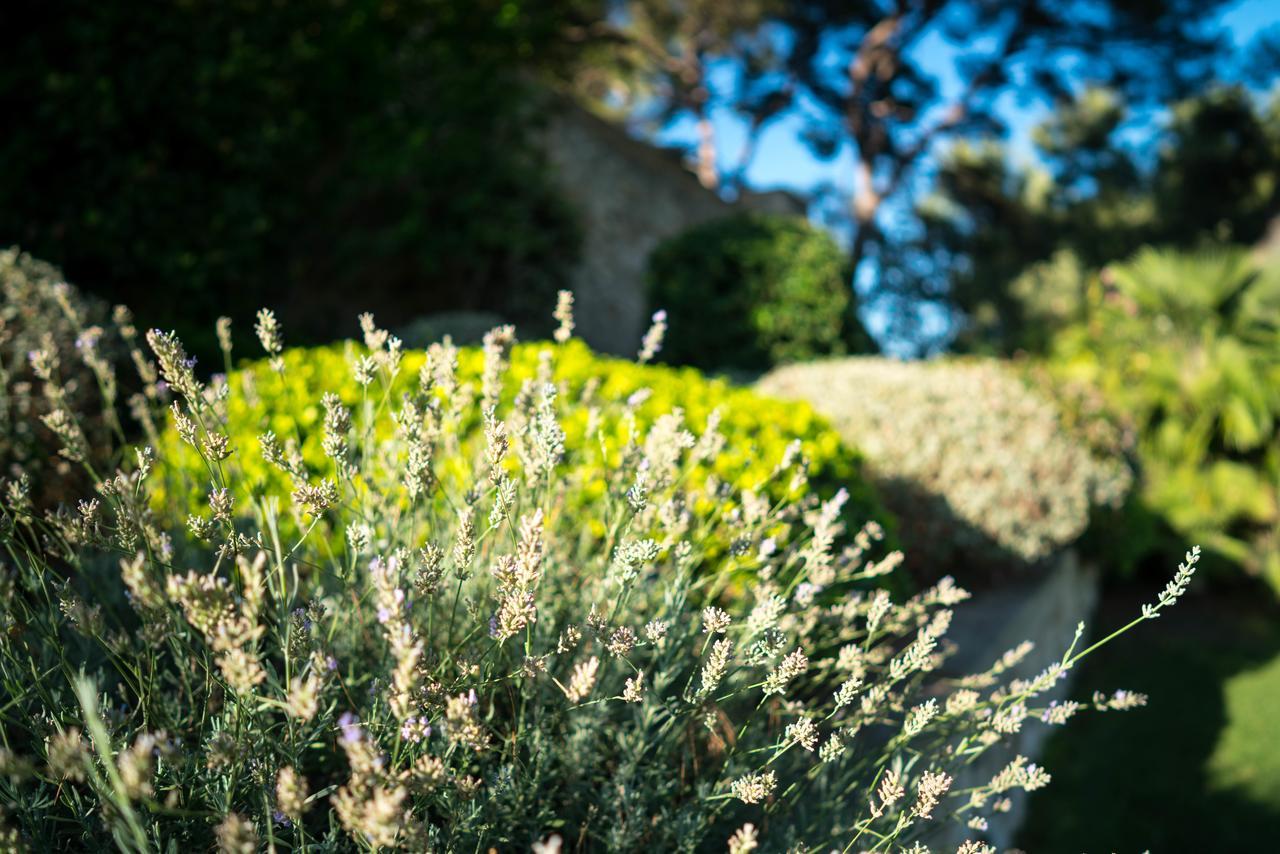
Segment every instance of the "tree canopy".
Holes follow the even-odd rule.
[[[1238,98],[1191,106],[1184,100],[1214,78],[1228,47],[1216,22],[1226,0],[859,0],[765,0],[739,5],[703,0],[616,0],[609,24],[619,39],[633,38],[639,58],[628,67],[631,99],[613,97],[614,106],[645,101],[652,117],[694,117],[698,127],[695,160],[706,185],[737,187],[760,130],[781,116],[790,116],[814,156],[850,162],[852,191],[839,218],[849,231],[852,268],[907,338],[920,335],[919,307],[933,302],[950,312],[951,267],[966,267],[966,249],[995,249],[996,256],[1020,254],[983,243],[1004,227],[1009,242],[1028,236],[1027,212],[1009,207],[1019,193],[1077,196],[1121,194],[1129,205],[1143,170],[1114,144],[1129,117],[1175,103],[1206,112],[1178,114],[1167,134],[1183,163],[1166,170],[1159,194],[1182,193],[1175,182],[1223,164],[1207,134],[1219,133],[1219,146],[1253,130]],[[1049,177],[1062,188],[1048,191],[1042,175],[1012,175],[1002,140],[1011,101],[1050,105],[1055,117],[1035,138]],[[727,108],[745,120],[749,137],[742,156],[717,150],[707,116],[713,108]],[[938,232],[939,200],[961,208],[974,222],[956,227],[972,242],[964,248],[956,238],[924,248]],[[1238,162],[1233,188],[1253,181],[1262,165]],[[1194,233],[1213,212],[1200,207],[1180,229]],[[1259,39],[1252,75],[1267,61],[1269,41]],[[1233,222],[1242,215],[1224,199],[1218,210]],[[927,204],[919,202],[936,176],[939,192]],[[1022,258],[1008,257],[1008,279],[1020,269]],[[1197,152],[1183,143],[1182,137],[1210,146]],[[965,186],[975,183],[976,198],[966,198]],[[1128,240],[1116,242],[1117,252],[1132,249]],[[1047,258],[1052,245],[1030,254]],[[1246,203],[1266,207],[1261,196]]]
[[[0,148],[0,246],[18,243],[114,300],[130,303],[158,326],[178,328],[199,352],[214,352],[211,321],[221,312],[243,318],[265,303],[281,306],[295,342],[346,332],[355,310],[335,310],[351,302],[403,317],[434,310],[500,306],[516,317],[522,304],[546,305],[562,282],[577,245],[572,217],[551,189],[529,135],[540,114],[527,82],[567,72],[581,49],[566,33],[566,22],[601,14],[593,0],[446,0],[283,2],[260,0],[187,0],[141,11],[131,4],[14,0],[0,9],[0,28],[16,35],[0,68],[0,105],[8,119]]]
[[[1083,295],[1083,270],[1099,268],[1148,244],[1191,247],[1214,243],[1253,244],[1263,238],[1280,207],[1280,95],[1262,103],[1242,86],[1217,86],[1171,105],[1157,146],[1136,148],[1123,142],[1128,106],[1113,90],[1088,89],[1038,128],[1033,137],[1043,157],[1038,165],[1016,166],[1004,145],[954,145],[941,160],[934,192],[916,207],[924,227],[917,239],[897,249],[903,256],[926,255],[935,263],[919,265],[925,272],[909,287],[945,303],[957,316],[960,348],[993,351],[1042,350],[1052,327],[1076,319]]]

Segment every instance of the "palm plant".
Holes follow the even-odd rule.
[[[1280,402],[1280,267],[1263,263],[1242,248],[1220,247],[1188,252],[1146,248],[1125,263],[1106,268],[1092,290],[1087,321],[1060,334],[1055,344],[1056,360],[1070,377],[1096,383],[1139,432],[1138,450],[1144,469],[1142,500],[1168,521],[1177,534],[1201,537],[1211,551],[1280,588],[1280,541],[1274,531],[1279,520],[1277,486],[1280,481],[1280,440],[1276,428]]]

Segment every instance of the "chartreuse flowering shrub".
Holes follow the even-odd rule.
[[[720,379],[708,379],[693,369],[649,365],[598,356],[575,338],[551,348],[540,344],[515,344],[504,356],[508,366],[493,393],[523,412],[548,380],[557,386],[557,395],[577,402],[560,420],[565,444],[577,452],[577,463],[560,475],[572,481],[565,497],[577,506],[605,498],[610,470],[619,464],[634,433],[648,434],[651,447],[670,442],[676,452],[682,428],[701,433],[711,426],[718,452],[699,455],[685,476],[687,482],[716,494],[721,482],[729,492],[716,501],[736,503],[739,491],[763,484],[763,491],[748,500],[774,503],[795,497],[789,479],[769,479],[773,467],[785,454],[799,452],[807,459],[810,486],[826,498],[843,486],[851,495],[841,515],[854,526],[868,519],[890,523],[862,471],[861,457],[807,404],[782,405]],[[218,381],[216,392],[226,396],[217,406],[230,445],[246,450],[226,463],[231,471],[226,485],[241,508],[256,491],[288,486],[291,466],[268,463],[270,454],[299,461],[311,471],[336,478],[340,463],[328,452],[334,426],[356,413],[397,407],[405,394],[421,392],[424,375],[436,386],[424,399],[431,405],[447,394],[460,394],[453,430],[458,452],[437,460],[432,475],[462,493],[470,487],[470,458],[486,440],[482,403],[464,405],[484,381],[487,361],[484,348],[454,348],[446,342],[399,355],[399,368],[384,387],[361,383],[351,364],[372,364],[381,333],[373,333],[362,343],[285,350],[276,359],[250,364]],[[181,437],[181,429],[170,429],[161,439],[156,453],[169,462],[155,500],[156,512],[167,512],[173,492],[184,495],[179,508],[201,500],[209,488],[208,468],[197,449]],[[375,453],[379,445],[398,441],[393,419],[376,419],[353,452]],[[525,458],[513,456],[506,463],[513,473],[523,466]],[[443,371],[449,375],[438,383],[433,376]],[[296,532],[297,519],[283,521]],[[493,346],[508,347],[496,335]]]
[[[869,469],[891,511],[901,516],[901,535],[916,569],[939,574],[963,566],[983,570],[1001,567],[1019,568],[1034,564],[1076,539],[1087,527],[1093,507],[1119,505],[1130,488],[1133,476],[1123,457],[1103,452],[1108,446],[1068,427],[1052,400],[1033,391],[1016,372],[993,361],[965,360],[908,363],[878,358],[854,358],[788,366],[772,372],[757,385],[766,394],[811,401],[847,438],[866,452]]]
[[[239,383],[203,383],[174,335],[148,333],[178,432],[200,458],[210,483],[199,503],[185,506],[190,534],[153,510],[152,490],[173,463],[147,446],[129,450],[78,504],[37,516],[18,480],[1,488],[4,620],[0,632],[0,791],[6,844],[40,850],[365,850],[647,850],[922,849],[943,823],[962,822],[973,836],[961,851],[983,851],[984,815],[1006,808],[1011,791],[1045,786],[1049,773],[1020,757],[980,786],[953,786],[957,771],[1035,718],[1060,725],[1083,707],[1039,698],[1086,654],[1076,635],[1059,661],[1031,681],[1007,678],[1024,647],[963,680],[938,676],[953,607],[967,596],[949,578],[900,602],[873,583],[899,560],[881,552],[875,523],[849,533],[840,522],[845,492],[820,502],[806,489],[807,461],[793,443],[761,461],[756,483],[689,475],[735,453],[713,422],[696,431],[676,412],[642,420],[636,396],[584,402],[579,389],[553,379],[576,350],[551,345],[514,398],[502,392],[512,367],[511,330],[494,330],[471,374],[444,348],[434,348],[406,387],[407,354],[368,321],[365,346],[327,378],[335,389],[360,386],[359,404],[297,396],[293,411],[322,411],[323,464],[313,464],[283,436],[254,443],[227,433],[229,415],[251,391]],[[273,316],[263,312],[257,328],[280,382],[296,383]],[[235,465],[261,454],[282,478],[263,478],[247,498],[234,481]],[[1197,553],[1135,623],[1155,617],[1186,591]],[[568,427],[596,405],[595,449],[568,441]],[[604,481],[595,501],[578,497],[582,465]],[[1144,698],[1123,693],[1093,700],[1101,710],[1130,707]],[[479,418],[483,441],[470,443],[463,425]],[[743,573],[751,579],[746,594],[724,595]],[[785,498],[765,498],[775,483],[787,483]],[[321,531],[344,531],[339,546]]]

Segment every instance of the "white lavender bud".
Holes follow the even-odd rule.
[[[654,620],[646,624],[644,628],[644,634],[649,643],[656,644],[660,642],[665,636],[669,627],[665,621]]]
[[[564,691],[567,699],[572,703],[580,703],[590,695],[594,687],[600,662],[597,656],[593,656],[585,662],[579,662],[576,666],[568,687]]]
[[[639,703],[643,699],[644,689],[644,671],[639,671],[636,676],[626,680],[622,697],[624,701],[632,703]]]
[[[283,351],[283,345],[280,326],[273,312],[264,308],[259,311],[256,317],[255,332],[264,350],[275,360]]]
[[[714,606],[709,606],[702,611],[703,631],[707,634],[725,634],[731,623],[731,617],[726,611]]]
[[[713,644],[711,652],[708,656],[701,673],[701,686],[697,694],[697,698],[704,698],[714,691],[726,673],[733,648],[733,642],[726,638],[717,641]]]
[[[846,750],[846,746],[837,733],[832,733],[819,749],[819,757],[821,762],[828,763],[834,761],[840,757]]]
[[[1156,605],[1144,605],[1142,610],[1144,618],[1151,619],[1158,617],[1161,609],[1174,605],[1178,599],[1185,594],[1201,556],[1200,546],[1196,545],[1185,554],[1184,562],[1180,564],[1174,578],[1169,582],[1161,593]]]
[[[788,682],[805,672],[808,667],[808,659],[802,649],[798,648],[785,657],[779,665],[767,677],[763,689],[766,696],[774,694],[784,694]]]
[[[566,342],[571,338],[575,324],[573,314],[574,297],[571,291],[561,289],[558,293],[557,304],[552,316],[558,321],[558,326],[553,335],[555,341],[562,344]]]
[[[761,803],[776,790],[776,777],[773,771],[745,775],[732,782],[731,787],[732,795],[747,804],[754,804]]]
[[[232,339],[231,335],[232,323],[231,318],[222,316],[216,319],[215,327],[217,339],[221,350],[228,361],[230,361],[232,346]]]
[[[921,818],[930,819],[935,808],[943,795],[949,790],[952,783],[952,778],[943,772],[926,771],[921,777],[917,784],[917,801],[914,808],[915,814]]]
[[[903,724],[903,736],[907,738],[913,737],[923,730],[927,725],[938,713],[937,700],[931,699],[909,710]]]
[[[757,830],[753,824],[748,822],[738,829],[728,841],[728,854],[749,854],[757,849],[759,845]]]
[[[816,724],[810,717],[802,717],[795,722],[787,726],[785,730],[785,740],[789,743],[799,744],[805,750],[811,752],[816,748],[819,738],[819,732]]]
[[[640,364],[644,364],[652,360],[660,350],[667,327],[667,313],[663,310],[658,310],[652,316],[652,324],[644,336],[637,360]]]
[[[884,773],[876,792],[880,802],[878,806],[873,803],[871,813],[873,817],[879,817],[905,795],[905,790],[898,772],[892,769],[887,769]]]

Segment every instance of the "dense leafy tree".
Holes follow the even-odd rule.
[[[884,206],[906,187],[912,173],[939,139],[994,132],[1002,126],[995,102],[1004,93],[1054,97],[1070,92],[1080,79],[1107,80],[1135,99],[1150,100],[1181,92],[1202,73],[1217,44],[1203,23],[1220,4],[1195,0],[1092,2],[921,0],[914,2],[803,0],[791,3],[785,21],[795,40],[785,68],[823,109],[814,113],[808,132],[819,154],[851,146],[856,178],[852,204],[854,265],[882,238]],[[957,95],[949,96],[924,63],[927,53],[944,45],[954,53],[962,85]]]
[[[517,316],[523,303],[546,305],[574,252],[572,219],[548,186],[528,137],[540,111],[530,97],[527,71],[558,73],[577,49],[563,38],[564,21],[590,12],[591,0],[448,0],[280,2],[261,0],[187,0],[142,10],[130,4],[13,0],[0,10],[0,29],[16,34],[0,67],[0,108],[8,118],[0,147],[0,246],[16,242],[60,265],[71,279],[94,283],[106,296],[135,305],[145,323],[181,328],[202,353],[212,349],[210,320],[223,312],[241,317],[265,302],[281,307],[296,341],[349,329],[356,304],[399,317],[442,308],[502,307]]]

